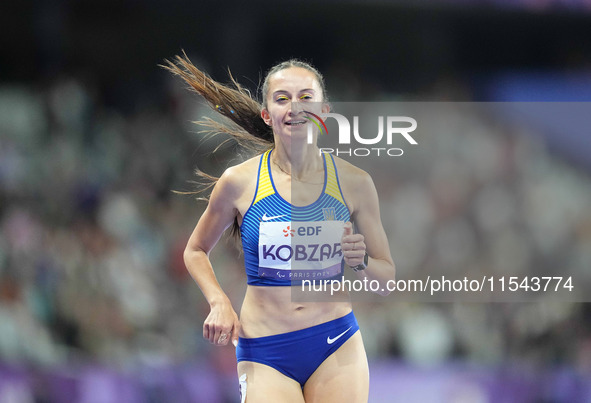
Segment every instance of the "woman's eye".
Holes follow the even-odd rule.
[[[309,94],[305,94],[301,96],[300,95],[300,100],[311,100],[312,98],[313,97]]]
[[[280,96],[276,98],[277,103],[278,102],[286,101],[289,99],[285,96]]]

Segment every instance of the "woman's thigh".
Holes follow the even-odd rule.
[[[357,331],[353,336],[323,362],[307,381],[304,387],[305,403],[328,403],[332,402],[367,403],[369,391],[369,372],[367,358],[360,331]]]
[[[281,402],[290,403],[304,403],[304,399],[301,386],[297,381],[288,377],[271,367],[263,364],[247,361],[240,361],[237,366],[238,372],[238,376],[241,381],[241,389],[243,396],[242,402],[251,403]],[[247,379],[242,381],[245,374]]]

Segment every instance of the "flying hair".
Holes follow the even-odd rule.
[[[207,118],[194,122],[204,128],[203,133],[211,133],[215,134],[222,133],[228,134],[242,146],[255,151],[263,151],[272,147],[273,143],[273,134],[271,128],[265,124],[260,115],[262,107],[251,95],[250,91],[239,84],[228,69],[230,81],[229,85],[219,83],[197,68],[190,60],[184,51],[182,56],[177,55],[173,61],[166,60],[162,67],[183,79],[192,91],[202,96],[211,108],[226,118],[224,123]]]

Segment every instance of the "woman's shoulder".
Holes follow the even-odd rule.
[[[371,177],[366,171],[339,157],[333,155],[340,182],[343,183],[349,183],[353,185],[359,185],[364,182],[371,181]]]
[[[238,164],[227,168],[219,179],[218,184],[230,192],[240,192],[252,185],[252,183],[256,182],[256,178],[260,162],[261,156],[257,155]]]
[[[352,214],[356,212],[359,207],[365,203],[375,195],[375,187],[371,176],[364,170],[338,157],[334,157],[335,163],[337,169],[340,186],[344,197],[350,209]]]
[[[240,212],[243,213],[251,199],[256,186],[258,165],[260,160],[260,155],[227,168],[219,178],[216,183],[209,201],[209,209],[222,209],[226,207],[230,204]]]

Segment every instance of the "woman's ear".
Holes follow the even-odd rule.
[[[322,109],[322,113],[329,113],[330,111],[330,104],[326,103],[323,103],[322,106],[321,111]]]
[[[271,118],[269,112],[266,108],[263,108],[261,111],[261,116],[265,123],[269,126],[273,125],[272,124]]]

